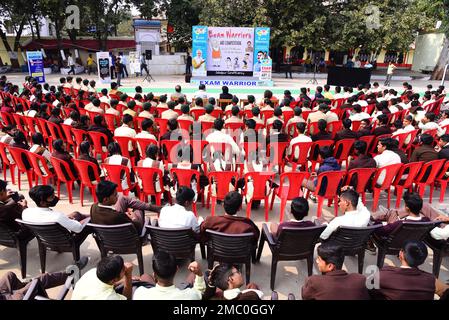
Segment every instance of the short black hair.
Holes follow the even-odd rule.
[[[199,90],[205,90],[206,88],[207,87],[203,84],[200,84],[199,86]]]
[[[341,197],[349,201],[354,208],[356,208],[358,204],[359,200],[359,194],[355,191],[351,189],[349,189],[341,193],[340,197]]]
[[[110,156],[117,154],[121,155],[122,154],[120,146],[117,142],[110,142],[107,147],[109,157]]]
[[[326,131],[327,125],[327,124],[326,120],[322,119],[319,119],[318,122],[318,127],[319,131],[323,131],[322,132]]]
[[[101,203],[106,198],[111,196],[117,188],[117,184],[113,182],[105,180],[99,182],[96,188],[96,194],[99,202]]]
[[[190,188],[185,186],[182,186],[178,188],[176,195],[176,201],[178,204],[183,206],[188,201],[193,201],[195,197],[195,193],[193,189]]]
[[[63,152],[65,151],[63,147],[64,141],[62,139],[58,139],[52,142],[54,143],[52,144],[54,149],[59,152]]]
[[[7,183],[6,181],[2,180],[0,180],[0,191],[6,191]]]
[[[360,154],[365,154],[367,149],[367,143],[365,141],[361,140],[358,140],[354,142],[354,149]]]
[[[296,125],[297,129],[299,133],[304,134],[304,131],[305,133],[307,127],[305,122],[298,122]]]
[[[384,114],[380,114],[377,118],[380,124],[384,125],[388,124],[388,116]]]
[[[240,110],[238,106],[233,106],[231,110],[232,115],[234,116],[238,116],[240,112]]]
[[[215,119],[214,123],[214,127],[216,130],[221,131],[223,128],[224,124],[224,120],[220,118],[216,118],[218,119]]]
[[[55,190],[52,186],[48,185],[38,185],[36,186],[35,186],[29,190],[29,194],[30,198],[34,201],[37,206],[39,206],[41,202],[46,200],[48,198],[53,195]]]
[[[177,262],[175,257],[171,254],[164,251],[157,251],[154,255],[152,260],[153,270],[157,277],[164,280],[172,280],[177,272]]]
[[[190,110],[190,108],[188,104],[183,104],[181,107],[181,112],[184,114],[188,114]]]
[[[423,205],[423,200],[419,194],[415,192],[405,192],[403,196],[403,199],[405,203],[406,207],[408,207],[412,213],[416,214],[417,216],[421,212]]]
[[[176,118],[172,118],[167,121],[167,125],[170,131],[174,131],[175,130],[178,128],[178,122]]]
[[[242,204],[242,196],[239,192],[235,191],[231,191],[225,196],[224,201],[224,209],[227,214],[231,215],[235,215],[239,210]]]
[[[125,114],[123,117],[123,123],[126,124],[130,122],[133,122],[133,117],[129,114]]]
[[[282,116],[282,109],[280,107],[276,107],[274,110],[273,114],[278,117]]]
[[[449,143],[449,134],[443,134],[439,139],[447,143],[448,141]]]
[[[343,247],[339,245],[334,244],[331,242],[327,242],[320,245],[317,249],[317,253],[320,258],[328,264],[334,264],[337,270],[341,270],[342,268],[345,256],[344,255]]]
[[[425,133],[420,136],[420,140],[423,144],[427,145],[431,145],[433,143],[434,139],[431,135],[427,134],[426,135]]]
[[[145,153],[147,157],[151,159],[156,160],[158,153],[159,148],[155,144],[151,144],[147,146],[146,151]]]
[[[206,110],[204,111],[208,114],[211,114],[214,110],[214,106],[210,104],[207,104],[204,109]]]
[[[350,129],[352,124],[352,123],[351,119],[347,118],[342,121],[343,125],[344,128],[346,129]]]
[[[416,268],[422,264],[423,264],[426,259],[428,255],[428,251],[427,247],[422,241],[414,240],[407,240],[404,244],[402,250],[404,253],[404,257],[409,266],[413,268]]]
[[[256,128],[256,124],[257,124],[255,120],[253,119],[247,119],[246,121],[245,119],[245,124],[248,128],[249,129],[254,129]]]
[[[333,151],[332,147],[328,146],[324,146],[319,149],[319,153],[322,159],[326,159],[332,157],[333,155]]]
[[[292,200],[291,207],[291,212],[295,219],[297,220],[301,220],[306,216],[308,215],[309,210],[309,206],[308,202],[305,198],[301,197],[297,197]]]
[[[80,143],[79,148],[79,153],[82,154],[87,154],[89,152],[90,148],[91,147],[89,142],[88,141],[84,141]]]
[[[431,112],[427,112],[425,115],[426,118],[430,120],[428,121],[434,122],[434,121],[436,117],[436,115],[435,114]]]
[[[99,126],[101,125],[103,120],[103,116],[98,114],[98,116],[97,114],[94,118],[94,123]]]
[[[112,256],[107,256],[101,259],[97,266],[96,271],[96,275],[98,279],[104,283],[108,283],[113,280],[119,277],[124,267],[124,261],[122,257],[118,255]]]
[[[146,119],[144,120],[143,120],[141,124],[142,130],[142,131],[146,131],[153,126],[153,121],[150,119]]]
[[[252,116],[258,116],[260,113],[260,108],[256,106],[255,106],[251,109],[251,113],[254,115]]]

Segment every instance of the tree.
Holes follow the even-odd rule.
[[[440,14],[440,19],[441,17],[442,24],[441,28],[445,34],[445,38],[441,52],[439,58],[431,76],[430,80],[441,80],[443,77],[445,67],[449,62],[449,0],[438,0],[440,1],[435,1],[434,5],[428,9],[433,11],[436,15]]]

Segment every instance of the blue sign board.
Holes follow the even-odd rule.
[[[41,51],[31,51],[26,53],[27,57],[29,73],[31,77],[35,78],[38,82],[39,83],[45,83],[44,65],[42,53]]]

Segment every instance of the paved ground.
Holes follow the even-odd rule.
[[[306,261],[279,262],[276,279],[275,290],[279,292],[281,299],[286,299],[287,293],[294,293],[299,299],[301,287],[307,275]],[[257,283],[268,297],[271,292],[269,287],[270,277],[271,255],[269,248],[265,246],[260,263],[252,264],[251,281]],[[85,206],[80,208],[79,193],[79,188],[74,190],[74,205],[69,205],[65,187],[61,187],[61,199],[56,208],[63,212],[81,211],[88,214],[92,199],[86,190]],[[20,275],[16,250],[0,246],[0,276],[9,271],[13,271]],[[149,85],[144,82],[145,91],[162,92],[171,92],[173,87],[179,83],[183,83],[183,76],[176,76],[164,77],[156,77],[157,82]],[[62,270],[72,262],[71,254],[48,252],[47,257],[47,271],[52,272]],[[36,277],[40,271],[37,243],[34,239],[28,246],[28,265],[27,269],[28,277]],[[101,258],[94,239],[90,235],[81,247],[81,254],[90,257],[90,261],[86,270],[95,266]],[[273,92],[280,93],[287,88],[298,88],[305,85],[306,80],[298,79],[289,80],[276,77]],[[151,262],[152,252],[151,245],[146,245],[143,250],[144,254],[145,272],[151,273]],[[264,221],[264,209],[263,204],[259,210],[253,210],[251,217],[260,228]],[[351,272],[357,272],[357,261],[355,257],[346,257],[344,268]],[[443,281],[447,281],[449,277],[449,266],[448,259],[444,258],[440,276]],[[276,201],[273,209],[270,213],[269,221],[279,221],[279,202]],[[123,88],[129,90],[137,84],[142,85],[141,79],[124,79],[123,84],[131,88]],[[442,204],[438,204],[439,191],[434,194],[434,205],[441,209],[447,209],[449,204],[447,200]],[[430,273],[432,269],[432,253],[429,249],[429,256],[422,268]],[[369,265],[376,265],[376,256],[367,253],[365,259],[365,268]],[[23,188],[21,192],[27,197],[30,206],[34,206],[28,195],[26,178],[22,178],[22,184]],[[125,260],[133,262],[136,266],[133,274],[138,275],[137,260],[134,255],[124,255]],[[24,74],[9,74],[8,77],[15,83],[21,82]],[[323,215],[329,220],[333,215],[333,208],[324,207]],[[386,265],[398,265],[398,258],[391,256],[387,256]],[[423,88],[427,85],[428,81],[412,81],[414,87]],[[46,79],[52,84],[56,84],[59,79],[59,75],[51,75]],[[194,92],[196,88],[189,84],[183,84],[183,90],[190,93]],[[310,218],[316,215],[316,204],[310,201]],[[200,216],[205,217],[210,214],[208,209],[198,206]],[[208,267],[206,260],[202,260],[197,247],[196,257],[204,268]],[[182,281],[186,274],[184,267],[177,277],[177,281]],[[263,88],[251,89],[245,89],[245,92],[263,92]],[[382,194],[380,204],[386,206],[386,195]],[[372,204],[371,196],[367,194],[367,205],[370,209]],[[216,93],[220,92],[220,88],[208,88],[209,92]],[[393,81],[393,86],[402,87],[402,81]],[[217,214],[223,212],[223,208],[217,206]],[[246,207],[244,204],[240,215],[244,215]],[[319,273],[315,264],[313,273]],[[54,289],[49,292],[54,295],[58,289]],[[11,189],[17,190],[17,186],[10,185]],[[325,80],[318,79],[320,84],[324,84]],[[238,92],[237,89],[231,88],[231,92]],[[428,192],[424,199],[428,202]],[[149,218],[155,216],[148,213]],[[446,199],[449,194],[449,190],[446,194]],[[395,196],[392,202],[394,204]]]

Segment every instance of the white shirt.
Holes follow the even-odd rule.
[[[83,275],[76,283],[74,290],[72,294],[71,300],[126,300],[128,299],[124,296],[115,292],[114,287],[99,280],[96,274],[97,269],[94,268]]]
[[[445,119],[443,119],[439,124],[440,127],[443,127],[449,125],[449,118]]]
[[[68,58],[68,66],[72,66],[75,65],[73,58],[70,56]]]
[[[71,118],[66,118],[63,123],[63,124],[67,125],[71,125],[73,121],[73,119]]]
[[[81,232],[83,229],[83,225],[79,222],[73,219],[68,218],[65,214],[57,211],[55,211],[50,208],[45,208],[38,207],[34,208],[29,208],[25,209],[22,213],[22,219],[27,222],[40,223],[57,223],[59,224],[68,230],[77,233]]]
[[[410,132],[416,129],[410,124],[403,128],[399,129],[392,134],[392,137],[394,137],[400,134]],[[411,136],[409,135],[408,135],[405,141],[404,140],[405,144],[408,144],[410,141]]]
[[[364,119],[367,119],[371,117],[368,113],[364,112],[359,112],[361,113],[356,113],[352,115],[349,117],[351,121],[360,121]]]
[[[52,104],[55,108],[59,103],[62,103],[60,101],[56,99]]]
[[[195,232],[199,232],[200,228],[200,224],[192,211],[188,211],[182,206],[178,204],[175,204],[171,206],[166,206],[161,209],[158,222],[160,228],[180,228],[191,227]]]
[[[327,226],[320,236],[320,238],[324,239],[328,239],[331,234],[340,226],[351,227],[366,227],[370,220],[370,213],[366,207],[365,207],[362,202],[360,198],[356,210],[347,212],[342,216],[335,217]]]
[[[114,136],[121,137],[126,137],[135,138],[137,134],[136,135],[136,131],[132,128],[125,124],[122,124],[122,126],[115,129],[114,134]],[[128,149],[129,151],[133,151],[133,146],[131,140],[128,145]]]
[[[447,240],[449,237],[449,225],[447,225],[443,228],[437,227],[433,228],[430,233],[432,237],[433,238],[437,240]]]
[[[110,99],[106,96],[102,96],[99,98],[100,102],[107,103],[109,106],[110,102]]]
[[[288,149],[288,153],[286,154],[290,155],[291,154],[293,145],[297,143],[304,142],[312,142],[312,139],[308,136],[304,134],[299,134],[299,135],[291,140]],[[294,156],[296,160],[297,159],[299,158],[299,148],[297,148],[296,147]]]
[[[177,288],[173,285],[168,287],[163,287],[156,284],[156,286],[152,288],[146,288],[142,286],[136,289],[133,296],[133,300],[201,300],[204,292],[206,288],[204,277],[196,276],[195,277],[193,288],[187,288],[183,290]]]
[[[382,153],[374,157],[374,159],[376,162],[378,168],[381,168],[389,165],[401,163],[401,159],[399,155],[394,152],[390,150],[384,150]],[[384,169],[380,174],[377,181],[378,184],[382,184],[384,180],[386,175],[386,171]]]
[[[424,125],[421,121],[420,123],[419,121],[418,126],[422,131],[424,133],[429,130],[437,129],[437,135],[440,136],[444,134],[445,132],[446,131],[442,130],[438,124],[434,122],[428,122],[425,124]]]
[[[232,147],[232,151],[235,155],[239,155],[240,154],[240,150],[238,146],[231,136],[223,132],[216,130],[215,130],[209,134],[206,138],[207,143],[226,143],[231,145]]]
[[[206,91],[202,90],[198,90],[194,95],[194,98],[198,98],[199,97],[203,99],[208,99],[208,95]]]
[[[139,138],[152,139],[157,141],[156,137],[152,134],[147,131],[141,131],[140,133],[135,136],[135,138]]]

